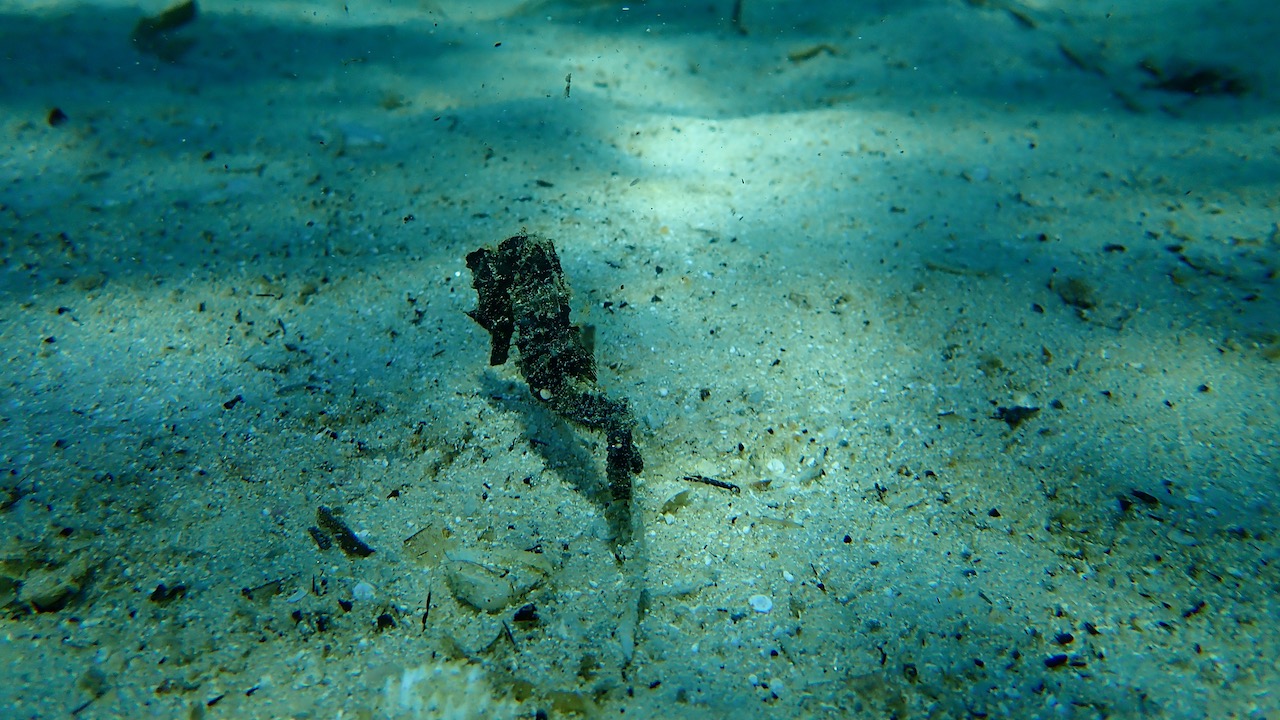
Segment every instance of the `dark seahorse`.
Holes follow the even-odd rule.
[[[519,351],[518,369],[536,399],[567,420],[590,429],[604,431],[608,445],[606,472],[612,503],[608,513],[618,535],[614,539],[625,544],[630,533],[632,477],[643,469],[643,461],[633,439],[635,420],[625,399],[610,399],[597,384],[594,357],[583,341],[581,329],[570,322],[570,292],[552,241],[523,233],[505,239],[495,247],[483,247],[468,254],[466,260],[478,298],[477,308],[466,313],[491,335],[490,365],[502,365],[507,361],[512,342]]]

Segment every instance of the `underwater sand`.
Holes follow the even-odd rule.
[[[194,22],[165,36],[172,59],[141,51],[129,34],[166,3],[0,1],[0,704],[7,718],[376,718],[387,717],[788,718],[1280,718],[1280,432],[1280,58],[1273,49],[1280,7],[1270,2],[1039,0],[864,2],[743,1],[663,2],[201,2]],[[463,312],[476,306],[465,254],[525,230],[554,240],[573,295],[573,321],[593,327],[600,385],[631,404],[645,468],[635,479],[630,539],[608,524],[604,439],[547,413],[511,364],[489,367],[489,336]],[[361,558],[317,528],[322,506],[375,552]]]

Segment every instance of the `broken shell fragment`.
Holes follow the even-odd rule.
[[[448,585],[457,600],[476,609],[489,613],[497,613],[522,600],[546,579],[550,569],[535,559],[520,557],[529,553],[506,552],[502,551],[486,552],[462,550],[448,553],[442,567]]]

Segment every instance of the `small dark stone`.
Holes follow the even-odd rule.
[[[365,543],[339,518],[328,507],[320,506],[317,511],[317,525],[334,538],[341,550],[347,555],[353,557],[367,557],[375,551]]]
[[[520,623],[532,623],[537,622],[539,618],[536,607],[532,602],[524,605],[517,610],[513,617],[514,621]]]
[[[1062,632],[1055,635],[1055,642],[1061,645],[1067,645],[1072,643],[1075,639],[1071,633],[1067,632]]]
[[[1001,517],[1001,514],[998,509],[993,507],[988,512],[988,516],[995,518]]]
[[[63,110],[58,107],[54,107],[49,112],[46,119],[48,124],[53,127],[57,127],[65,123],[69,118]]]
[[[395,627],[396,623],[392,615],[384,612],[377,617],[376,622],[376,629],[379,631],[383,631]]]
[[[177,598],[185,597],[187,588],[184,584],[177,584],[171,587],[168,586],[164,583],[160,583],[149,596],[149,600],[158,604],[166,604]]]
[[[1032,417],[1040,411],[1040,407],[1030,407],[1022,406],[1006,407],[1000,406],[990,418],[1004,421],[1008,424],[1011,430],[1015,429],[1024,421]]]
[[[1049,668],[1056,668],[1066,664],[1069,659],[1068,655],[1060,653],[1051,655],[1044,660],[1045,666]]]
[[[1131,491],[1131,495],[1135,498],[1150,506],[1155,506],[1159,504],[1159,499],[1156,497],[1144,491],[1135,489]]]
[[[1069,306],[1084,310],[1096,307],[1097,301],[1093,289],[1087,282],[1079,278],[1069,278],[1053,284],[1053,288],[1064,303]]]

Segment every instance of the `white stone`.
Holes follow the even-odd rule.
[[[748,603],[753,610],[758,613],[765,614],[770,612],[773,606],[773,602],[771,598],[764,595],[758,594],[752,596],[748,599]]]
[[[369,582],[361,581],[356,584],[352,589],[352,596],[354,600],[364,602],[373,600],[375,596],[375,589]]]

